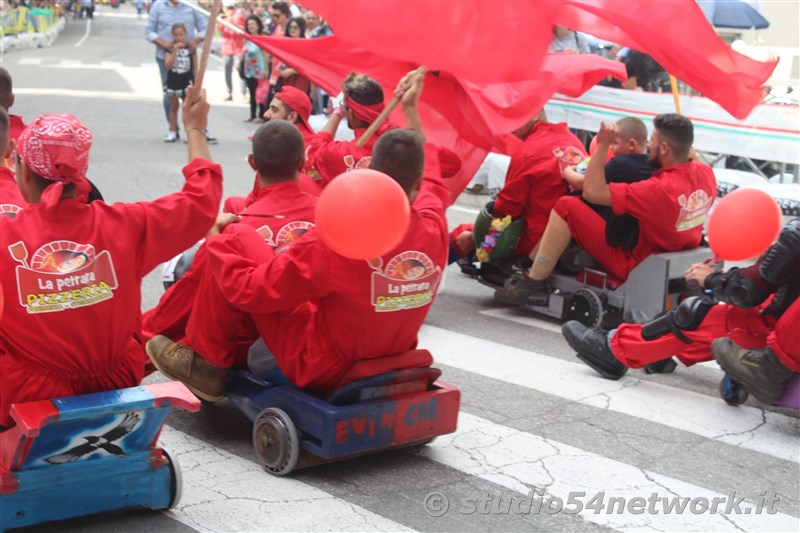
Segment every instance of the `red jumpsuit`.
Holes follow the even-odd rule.
[[[49,210],[39,203],[28,206],[14,218],[0,217],[0,279],[5,297],[5,306],[0,324],[0,425],[10,426],[9,407],[15,403],[135,386],[142,379],[146,357],[140,337],[141,321],[141,280],[157,265],[189,247],[205,234],[214,222],[222,195],[222,175],[220,166],[197,158],[184,168],[186,183],[182,191],[150,202],[105,204],[101,202],[86,204],[76,199],[65,199]]]
[[[421,192],[412,205],[409,230],[401,243],[390,253],[370,261],[351,260],[337,254],[323,244],[317,231],[313,230],[280,254],[260,245],[257,235],[248,228],[237,227],[237,234],[225,234],[208,239],[209,263],[199,290],[198,300],[187,327],[187,344],[213,365],[231,367],[235,337],[233,333],[242,313],[250,313],[261,335],[285,376],[299,387],[328,392],[356,361],[403,353],[416,347],[418,333],[435,295],[447,256],[445,207],[450,194],[439,178],[438,157],[431,157],[426,150],[426,176]]]
[[[771,284],[764,280],[759,271],[764,255],[757,263],[749,267],[740,269],[735,267],[724,273],[716,273],[706,277],[705,286],[710,287],[715,297],[733,303],[722,303],[712,307],[695,330],[683,330],[682,334],[693,342],[687,345],[671,332],[650,340],[644,340],[642,336],[643,324],[622,324],[611,337],[611,349],[617,359],[631,368],[637,368],[677,354],[678,359],[688,366],[698,362],[711,360],[710,344],[718,337],[729,337],[739,346],[761,349],[768,345],[776,353],[783,364],[794,371],[800,371],[800,308],[796,294],[791,293],[792,283],[797,288],[797,280],[780,285]]]
[[[338,175],[351,170],[369,168],[373,148],[380,136],[387,131],[398,127],[387,121],[382,124],[371,138],[361,147],[356,146],[356,140],[348,141],[336,141],[328,132],[318,132],[311,141],[306,140],[306,154],[307,164],[306,171],[312,180],[320,182],[320,186],[323,187]],[[360,138],[367,128],[354,129],[356,139]]]
[[[9,114],[9,140],[13,140],[16,141],[26,126],[20,116]],[[4,161],[3,162],[3,166],[13,170],[15,163],[13,155]]]
[[[243,213],[281,215],[286,218],[263,218],[252,216],[242,216],[242,223],[256,229],[269,246],[276,247],[292,241],[313,226],[314,214],[317,198],[302,191],[298,183],[293,181],[273,184],[260,188],[250,194],[255,201],[243,209]],[[207,264],[207,249],[205,244],[198,249],[191,266],[180,280],[170,287],[162,296],[156,307],[143,314],[143,335],[145,342],[157,334],[162,334],[171,339],[178,340],[184,338],[186,325],[195,303],[198,286],[203,272]]]
[[[223,212],[236,214],[241,212],[258,199],[257,192],[261,186],[258,174],[255,174],[253,188],[249,194],[245,197],[239,196],[233,196],[225,199],[223,205]],[[307,161],[304,169],[304,173],[300,175],[299,180],[300,186],[303,191],[314,196],[318,196],[321,192],[321,186],[306,174],[311,171],[311,167]],[[308,147],[310,141],[316,134],[304,122],[300,121],[295,124],[303,137],[305,146]]]
[[[27,205],[21,194],[12,171],[4,167],[0,167],[0,215],[4,215],[11,218],[15,217],[18,212]]]
[[[569,131],[566,123],[538,123],[523,141],[522,150],[519,155],[512,158],[508,171],[506,181],[499,193],[494,205],[494,216],[510,215],[514,218],[523,214],[525,223],[524,231],[514,253],[518,256],[527,256],[540,240],[549,219],[550,212],[557,200],[567,192],[567,185],[563,178],[562,173],[565,166],[576,165],[587,156],[581,141]]]
[[[633,183],[609,183],[613,212],[618,215],[628,213],[640,220],[639,244],[631,250],[608,245],[605,236],[606,221],[578,197],[563,197],[555,204],[554,211],[569,224],[572,235],[581,247],[602,265],[607,272],[624,281],[638,264],[652,254],[696,248],[701,242],[703,225],[717,192],[716,181],[710,166],[701,163],[691,162],[663,168],[657,171],[647,180]]]
[[[778,320],[774,330],[768,335],[767,344],[777,356],[780,361],[788,368],[796,372],[800,372],[800,298],[797,298]]]

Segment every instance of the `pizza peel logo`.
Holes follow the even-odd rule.
[[[11,257],[20,264],[16,268],[19,303],[30,314],[44,312],[54,312],[98,303],[114,296],[113,292],[118,286],[114,265],[109,252],[105,251],[97,253],[92,245],[75,243],[71,241],[53,241],[38,248],[28,263],[28,251],[24,242],[20,241],[8,247]]]
[[[417,251],[407,251],[393,257],[387,264],[385,269],[381,270],[383,263],[381,257],[367,262],[373,270],[372,277],[372,304],[377,312],[386,312],[417,308],[430,304],[438,286],[441,276],[441,268],[435,265],[428,255]]]

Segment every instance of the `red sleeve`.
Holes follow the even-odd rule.
[[[413,204],[414,208],[421,213],[426,212],[432,212],[439,216],[444,217],[445,210],[450,198],[450,191],[444,184],[441,177],[439,154],[439,148],[432,144],[426,142],[425,147],[425,162],[423,172],[423,183],[420,191]]]
[[[336,141],[328,132],[319,132],[307,143],[306,152],[307,165],[312,167],[321,177],[321,184],[323,187],[332,180],[347,169],[347,167],[344,162],[344,157],[350,153],[347,147],[350,141]]]
[[[523,157],[512,159],[509,167],[505,184],[499,192],[494,205],[494,216],[507,215],[514,217],[522,215],[529,200],[530,189],[532,179],[527,172],[527,166]]]
[[[195,159],[182,169],[186,180],[182,191],[165,196],[151,202],[142,202],[131,204],[115,204],[109,207],[113,210],[121,210],[134,221],[134,226],[139,225],[137,264],[139,275],[143,277],[158,265],[190,247],[204,237],[215,221],[220,205],[222,193],[222,170],[219,165],[202,159]]]
[[[330,251],[322,244],[316,231],[310,230],[280,254],[276,255],[264,242],[262,237],[253,229],[243,224],[237,224],[230,233],[212,237],[206,240],[209,260],[208,266],[214,274],[227,300],[241,310],[251,313],[269,313],[293,309],[304,302],[320,298],[335,288],[328,280],[329,269],[328,264]]]
[[[627,213],[641,219],[652,219],[654,206],[668,205],[674,202],[667,193],[661,179],[654,175],[651,179],[633,183],[609,183],[611,195],[613,214],[621,215]]]

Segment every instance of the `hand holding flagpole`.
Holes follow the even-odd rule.
[[[383,122],[387,119],[390,114],[402,100],[402,94],[395,96],[357,141],[356,146],[361,147],[371,138]],[[415,70],[417,76],[424,76],[427,71],[425,67],[422,66]]]

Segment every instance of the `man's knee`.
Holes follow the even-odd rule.
[[[686,299],[676,308],[671,310],[662,316],[645,324],[642,330],[642,338],[647,341],[655,339],[671,333],[687,344],[693,342],[681,332],[696,330],[702,323],[709,311],[713,308],[714,304],[710,299],[694,296]]]

